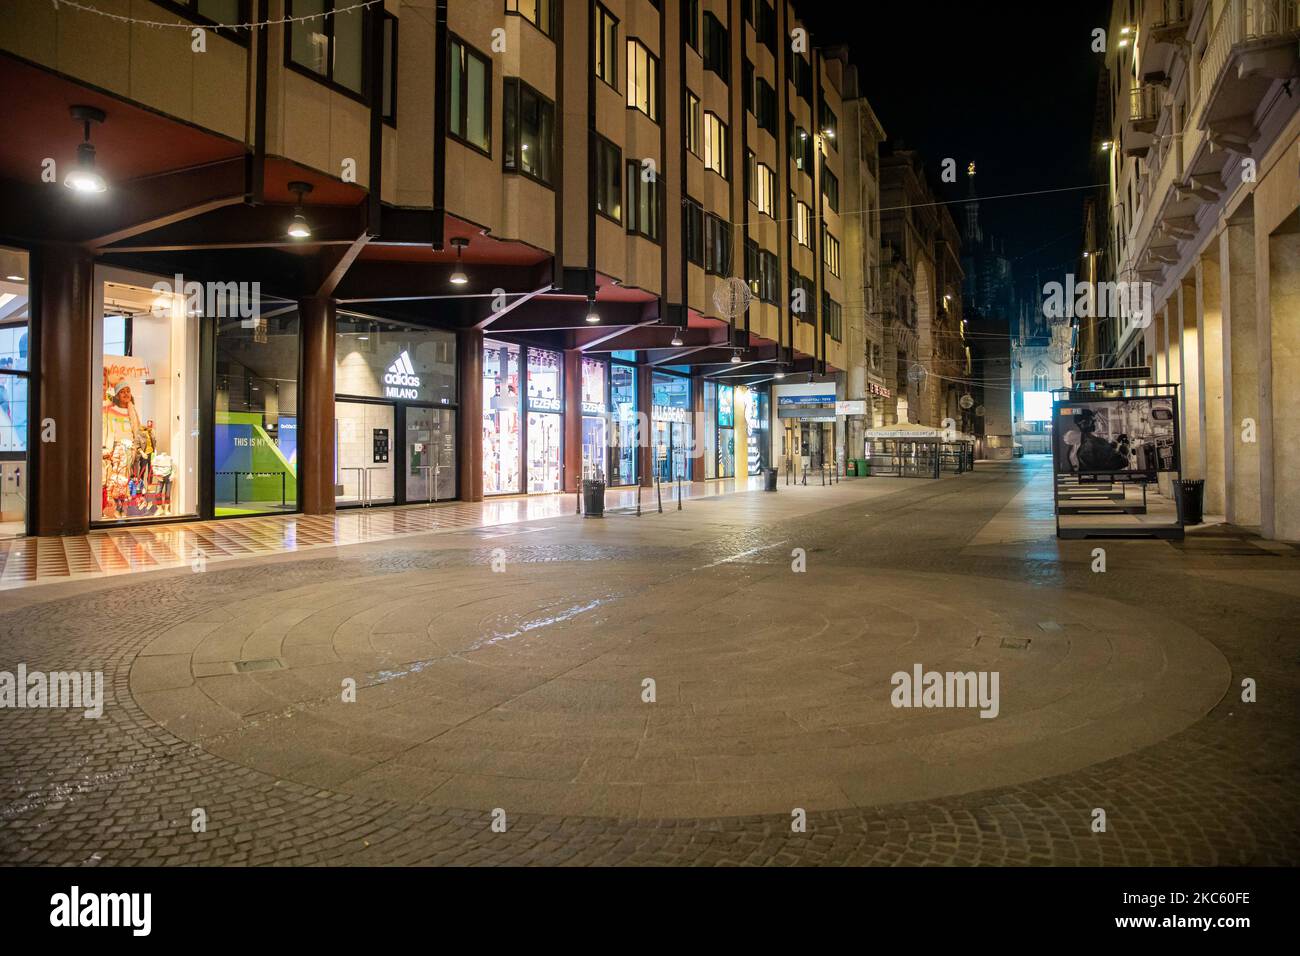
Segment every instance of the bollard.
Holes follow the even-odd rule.
[[[681,477],[679,473],[677,477],[677,510],[682,510],[682,490]]]
[[[581,517],[583,513],[582,500],[582,494],[581,481],[579,484],[576,496],[576,515]]]
[[[658,513],[663,514],[663,509],[662,504],[661,477],[659,473],[659,469],[656,466],[655,477],[655,482],[657,501]]]
[[[641,516],[641,486],[639,480],[638,480],[636,488],[636,516]]]

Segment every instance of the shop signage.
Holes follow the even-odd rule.
[[[652,416],[654,420],[687,424],[691,424],[691,414],[688,409],[661,405],[653,405],[652,410]]]
[[[385,389],[385,397],[404,399],[418,399],[421,382],[420,378],[416,375],[408,352],[404,349],[396,360],[388,369],[383,378]]]
[[[872,395],[890,399],[891,395],[890,390],[882,385],[872,382],[866,382],[868,390]]]
[[[530,410],[549,412],[560,412],[562,409],[562,404],[560,399],[533,395],[529,397],[529,406]]]
[[[862,400],[856,401],[842,401],[836,402],[836,416],[843,416],[866,415],[866,402]]]
[[[778,406],[834,405],[837,397],[832,393],[827,394],[810,394],[778,395]]]
[[[583,401],[582,406],[582,410],[584,414],[591,415],[603,415],[605,412],[605,407],[603,403]]]

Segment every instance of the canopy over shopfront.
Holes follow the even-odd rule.
[[[974,469],[974,437],[963,432],[915,423],[900,422],[866,430],[864,434],[867,445],[871,474],[881,476],[918,477],[938,478],[942,471],[951,471],[959,474]]]

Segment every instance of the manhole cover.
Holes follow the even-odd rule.
[[[281,665],[280,660],[272,658],[273,659],[260,659],[239,661],[235,663],[236,670],[240,672],[256,671],[276,669],[280,669]]]
[[[1039,622],[1037,626],[1044,631],[1059,631],[1063,630],[1062,625],[1054,621],[1048,621],[1044,622]]]
[[[1000,647],[1006,649],[1027,649],[1031,643],[1030,639],[1024,638],[1003,638],[1000,643]]]

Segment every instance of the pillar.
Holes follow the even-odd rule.
[[[1248,216],[1228,222],[1219,237],[1219,258],[1224,390],[1224,420],[1225,516],[1230,524],[1257,527],[1260,523],[1260,454],[1258,438],[1259,414],[1259,350],[1256,315],[1254,220]]]
[[[638,462],[637,471],[639,484],[643,487],[653,487],[654,479],[654,466],[653,451],[655,438],[653,424],[653,369],[648,366],[636,366],[636,394],[638,426]]]
[[[733,410],[735,471],[737,487],[744,487],[748,477],[748,432],[747,427],[749,411],[750,390],[748,386],[737,386],[733,392],[734,400]]]
[[[30,519],[36,535],[84,534],[89,529],[91,478],[99,479],[100,441],[91,437],[91,410],[97,398],[92,382],[99,383],[101,374],[90,372],[95,366],[93,351],[93,262],[89,254],[77,247],[60,245],[41,248],[35,298],[39,301],[38,409],[41,419],[36,432],[44,432],[46,421],[53,422],[55,441],[38,440],[32,449],[36,481],[29,480],[28,488],[33,497]]]
[[[1204,455],[1204,428],[1199,375],[1200,357],[1200,345],[1197,331],[1196,288],[1194,276],[1185,276],[1180,281],[1177,293],[1181,337],[1179,354],[1183,404],[1181,421],[1183,439],[1182,476],[1200,479],[1205,478]]]
[[[1203,441],[1201,449],[1201,458],[1205,481],[1205,512],[1216,515],[1225,514],[1224,411],[1224,379],[1222,319],[1217,245],[1210,255],[1198,259],[1195,267],[1198,340],[1200,344],[1198,373]]]
[[[300,299],[299,308],[302,331],[302,372],[298,451],[302,509],[304,514],[321,515],[333,514],[335,507],[335,364],[335,339],[336,303],[331,298],[312,298]]]
[[[457,415],[457,450],[459,494],[461,500],[474,502],[483,501],[483,332],[475,329],[462,329],[457,332],[457,373],[459,404]]]
[[[1151,338],[1148,350],[1148,357],[1152,372],[1152,380],[1154,384],[1168,384],[1166,361],[1166,319],[1165,310],[1161,309],[1154,315],[1151,327]]]
[[[563,352],[563,379],[564,401],[563,429],[564,453],[564,477],[563,486],[566,491],[572,493],[578,490],[580,481],[583,477],[582,434],[582,398],[581,379],[582,353],[580,349],[568,349]]]
[[[1287,541],[1300,541],[1300,421],[1295,396],[1300,378],[1300,212],[1294,212],[1268,236],[1257,235],[1256,280],[1262,369],[1260,402],[1265,420],[1260,422],[1261,460],[1261,531],[1266,538]],[[1269,355],[1263,354],[1267,343]]]

